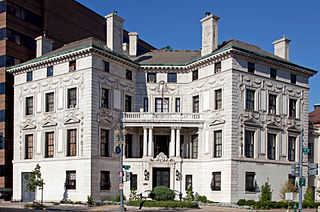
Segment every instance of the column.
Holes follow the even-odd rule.
[[[177,127],[179,128],[176,128],[176,157],[180,157],[180,131],[181,127]]]
[[[169,157],[174,157],[175,155],[175,129],[173,126],[171,129],[171,138],[169,148]]]
[[[153,148],[153,136],[152,127],[150,127],[149,130],[149,135],[148,150],[148,156],[152,156],[152,158],[154,153]]]
[[[144,127],[143,130],[143,157],[147,156],[148,154],[148,148],[147,144],[148,146],[147,142],[148,136],[147,138],[148,134],[148,130],[147,127]]]

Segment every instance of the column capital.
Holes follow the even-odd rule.
[[[175,128],[175,129],[180,130],[182,129],[180,128],[182,127],[178,126],[176,127]]]

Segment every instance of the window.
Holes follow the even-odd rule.
[[[215,63],[214,69],[214,73],[218,73],[221,72],[221,62],[216,62],[218,63]]]
[[[77,89],[75,88],[70,88],[72,89],[68,89],[68,107],[66,108],[75,108],[77,104]]]
[[[131,174],[130,181],[130,190],[137,190],[138,188],[137,183],[138,185],[137,180],[137,174]]]
[[[272,68],[270,68],[270,78],[275,79],[276,79],[277,74],[277,70]]]
[[[69,64],[69,73],[71,71],[75,71],[76,69],[76,61],[70,61]]]
[[[254,73],[255,69],[255,64],[250,62],[248,62],[248,72],[250,73]]]
[[[104,71],[109,73],[110,69],[110,63],[106,61],[103,61],[104,69]]]
[[[177,82],[177,73],[168,73],[167,76],[167,82]]]
[[[245,157],[249,158],[253,158],[254,156],[254,131],[245,130]]]
[[[191,139],[192,143],[191,144],[192,146],[192,159],[197,159],[198,153],[198,135],[196,134],[194,135],[191,136],[192,141]]]
[[[155,112],[169,112],[169,98],[156,98],[155,101],[156,105],[155,103]]]
[[[29,72],[27,72],[27,82],[34,80],[33,79],[33,72],[31,71]]]
[[[296,177],[290,174],[289,173],[288,178],[289,182],[293,185],[295,186],[296,184]]]
[[[53,76],[53,66],[49,66],[48,68],[47,66],[47,77]]]
[[[267,155],[268,159],[273,160],[277,159],[275,158],[276,154],[276,134],[272,134],[268,133],[268,143],[267,147],[268,145]]]
[[[133,154],[132,153],[133,149],[132,138],[132,134],[127,134],[126,137],[125,153],[126,158],[133,158]]]
[[[46,96],[46,106],[45,111],[48,112],[53,112],[54,110],[54,94],[52,91],[51,93],[47,93]]]
[[[76,189],[76,171],[66,171],[66,181],[65,185],[66,189]]]
[[[156,73],[147,73],[147,82],[152,83],[156,83]]]
[[[3,110],[0,110],[0,122],[5,122],[5,112],[7,111]]]
[[[27,97],[26,100],[26,113],[24,114],[28,115],[32,115],[33,113],[33,97]]]
[[[314,143],[310,143],[309,142],[308,147],[310,150],[308,154],[308,162],[310,163],[314,163]],[[0,134],[0,140],[1,138],[1,132]]]
[[[198,78],[198,70],[194,70],[193,72],[192,70],[192,81],[199,79]]]
[[[274,114],[276,114],[276,102],[277,96],[275,95],[269,94],[269,113]]]
[[[221,172],[212,172],[211,188],[212,191],[221,191]]]
[[[245,185],[245,191],[254,192],[255,192],[256,188],[255,183],[255,172],[246,172]]]
[[[296,75],[295,74],[291,74],[291,82],[292,84],[296,84]]]
[[[220,130],[218,131],[214,131],[214,157],[221,157],[222,155],[222,131]]]
[[[5,149],[5,139],[3,135],[3,132],[0,132],[0,149]]]
[[[100,187],[100,190],[110,190],[111,186],[110,177],[110,171],[101,171]]]
[[[215,90],[215,108],[216,110],[221,109],[222,109],[222,91],[220,88],[219,90]]]
[[[33,157],[33,135],[31,134],[29,135],[25,135],[25,159],[32,159]]]
[[[191,185],[192,188],[192,175],[186,175],[185,188],[186,191]]]
[[[132,80],[132,71],[127,69],[126,70],[126,79],[131,80]]]
[[[6,83],[5,82],[1,82],[0,85],[0,95],[7,93],[6,92]]]
[[[76,147],[77,143],[76,145],[77,137],[77,130],[75,129],[69,129],[71,130],[67,130],[67,156],[76,156]]]
[[[181,112],[180,105],[180,98],[176,98],[175,101],[175,112],[180,113]]]
[[[296,100],[292,99],[289,99],[289,117],[291,117],[295,118],[296,116]]]
[[[199,96],[194,96],[193,99],[193,113],[199,113]]]
[[[144,112],[148,112],[148,98],[144,98]]]
[[[100,155],[104,157],[110,157],[111,155],[110,156],[109,145],[109,130],[107,130],[101,129],[101,133],[100,137],[101,135],[100,142]]]
[[[54,155],[54,132],[46,132],[45,135],[45,157],[48,158],[52,158]]]
[[[289,136],[288,141],[288,160],[291,161],[295,161],[295,151],[296,137]]]
[[[254,110],[254,99],[255,91],[247,89],[246,92],[246,109],[250,110]]]
[[[101,106],[102,108],[106,108],[109,109],[109,89],[102,88],[101,101]]]
[[[125,112],[132,112],[132,97],[128,95],[125,95]]]

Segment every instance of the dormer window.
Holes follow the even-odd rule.
[[[31,71],[29,72],[27,72],[27,82],[34,80],[33,79],[33,72]]]
[[[76,61],[74,60],[75,61],[70,61],[69,64],[69,72],[77,70],[76,69]]]
[[[292,84],[296,84],[296,75],[295,74],[291,74],[291,82]]]
[[[216,62],[218,63],[215,63],[214,69],[214,73],[218,73],[221,72],[221,62]]]
[[[255,64],[250,62],[248,62],[248,73],[254,73],[255,69]]]
[[[156,73],[147,73],[147,82],[152,83],[156,83]]]

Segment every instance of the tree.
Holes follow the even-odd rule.
[[[313,201],[314,203],[313,193],[311,187],[307,187],[307,189],[304,196],[304,201],[312,203]]]
[[[285,200],[285,193],[289,193],[292,192],[294,197],[294,199],[295,199],[297,188],[298,187],[295,187],[288,179],[285,184],[282,185],[280,192],[280,196],[282,200]]]
[[[261,202],[267,201],[271,201],[272,199],[272,192],[271,187],[267,181],[265,184],[261,186],[261,194],[259,198]]]
[[[195,198],[193,193],[194,193],[191,184],[186,191],[187,196],[186,194],[186,200],[193,201]]]
[[[38,186],[39,190],[41,190],[41,206],[43,203],[43,191],[44,181],[41,177],[41,173],[40,168],[41,168],[39,164],[37,164],[34,170],[30,173],[28,183],[26,186],[27,191],[30,191],[35,192]]]

